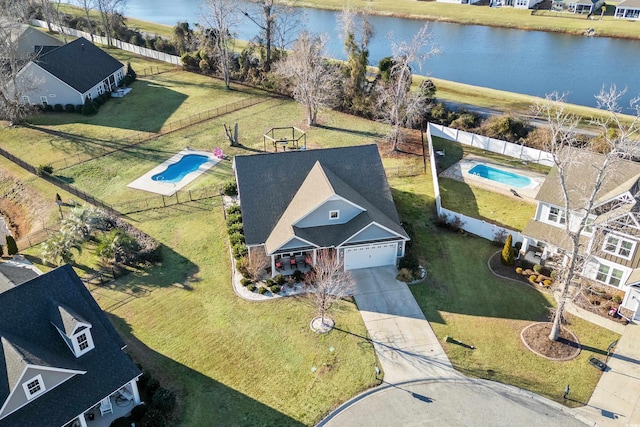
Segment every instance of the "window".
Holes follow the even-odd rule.
[[[41,394],[46,390],[44,384],[43,380],[40,374],[23,383],[23,388],[27,397],[27,399],[31,399]]]
[[[46,96],[41,96],[40,99],[41,103],[46,106],[48,104],[48,100]]]
[[[23,96],[21,97],[22,103],[27,104],[31,103],[30,102],[30,100],[28,96]]]
[[[593,232],[593,224],[595,220],[596,219],[592,217],[588,217],[586,220],[585,225],[583,229],[583,232],[586,234],[592,234]]]
[[[339,210],[332,210],[331,212],[330,210],[329,216],[331,220],[338,219],[339,219]]]
[[[620,285],[622,279],[623,273],[621,270],[614,268],[604,264],[600,264],[596,277],[597,281],[617,287]]]
[[[85,335],[84,333],[77,337],[77,340],[78,346],[81,351],[86,349],[90,346],[89,345],[86,334]]]
[[[102,84],[97,87],[98,94],[101,95],[104,93],[104,86]]]
[[[635,243],[631,241],[623,239],[622,237],[614,235],[608,235],[603,246],[603,251],[626,259],[630,259],[632,253],[635,246]]]
[[[556,207],[550,207],[548,218],[549,221],[560,224],[565,224],[566,220],[564,212],[560,209]]]

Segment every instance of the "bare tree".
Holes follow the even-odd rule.
[[[93,27],[93,23],[90,16],[91,11],[96,8],[96,0],[75,0],[75,4],[82,9],[84,13],[87,26],[90,34],[95,34],[95,30]]]
[[[344,270],[343,264],[338,259],[336,250],[327,249],[323,249],[318,252],[313,270],[308,275],[308,282],[306,286],[307,291],[313,297],[322,325],[325,325],[326,314],[333,304],[340,299],[353,294],[355,284],[350,274]]]
[[[258,281],[260,277],[264,272],[269,263],[269,259],[266,255],[264,249],[264,245],[260,247],[252,247],[249,251],[247,258],[246,269],[247,273],[251,276],[252,281]]]
[[[115,30],[115,25],[117,21],[117,15],[123,15],[126,4],[126,0],[96,0],[97,8],[100,13],[102,22],[107,40],[107,45],[112,46],[112,36]]]
[[[20,14],[20,0],[12,0],[6,3],[4,14],[5,18],[0,19],[0,118],[7,120],[12,124],[20,122],[34,109],[23,96],[37,85],[35,79],[25,75],[19,78],[19,73],[28,62],[36,56],[33,52],[23,52],[20,47],[20,41],[25,25],[18,22]]]
[[[417,65],[421,68],[424,61],[438,53],[439,49],[432,44],[432,35],[426,23],[409,42],[404,41],[400,43],[395,42],[390,34],[393,55],[389,81],[381,83],[377,105],[381,120],[390,125],[390,131],[387,138],[392,144],[392,150],[397,150],[404,137],[403,128],[420,122],[429,103],[430,95],[426,90],[411,91],[412,77],[411,66]]]
[[[558,303],[553,316],[553,324],[549,337],[553,341],[558,339],[565,306],[579,291],[579,285],[577,280],[588,261],[589,254],[586,248],[581,244],[580,237],[587,227],[595,227],[591,223],[596,213],[596,204],[601,190],[612,178],[621,162],[640,148],[640,143],[638,139],[640,114],[640,97],[631,101],[631,109],[635,113],[631,123],[625,123],[621,117],[621,109],[618,102],[624,93],[612,86],[609,90],[603,89],[596,97],[599,107],[606,112],[605,119],[594,119],[592,123],[603,129],[603,137],[606,148],[603,155],[595,155],[585,150],[573,148],[576,144],[576,128],[580,118],[567,112],[563,96],[556,93],[547,96],[546,100],[534,107],[536,115],[544,120],[549,130],[545,150],[551,153],[557,171],[552,178],[556,180],[562,195],[564,211],[559,213],[569,245],[564,252],[564,262],[555,279],[555,297]],[[592,178],[585,182],[577,182],[568,178],[579,170],[585,171]]]
[[[306,107],[307,121],[310,126],[315,126],[317,122],[317,116],[319,109],[333,105],[336,101],[339,88],[339,79],[337,66],[324,59],[326,41],[324,36],[313,36],[302,31],[291,53],[283,60],[276,63],[276,72],[282,76],[289,79],[293,86],[294,99]]]
[[[201,9],[203,19],[213,31],[207,36],[205,31],[205,37],[212,37],[213,47],[213,56],[215,57],[227,89],[230,89],[230,83],[232,67],[232,58],[234,37],[232,35],[231,30],[237,23],[237,3],[233,0],[204,0]]]

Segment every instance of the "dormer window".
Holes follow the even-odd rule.
[[[75,334],[72,338],[72,343],[74,352],[77,358],[93,349],[95,347],[90,332],[90,328],[84,328],[79,332]]]
[[[329,213],[329,218],[330,220],[334,220],[339,219],[339,210],[331,210]]]
[[[22,384],[24,390],[26,395],[27,399],[32,399],[45,392],[46,390],[42,377],[39,373],[38,375],[28,380]]]

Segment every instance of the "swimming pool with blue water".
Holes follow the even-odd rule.
[[[477,165],[469,170],[470,175],[478,176],[487,179],[513,187],[520,188],[528,187],[532,183],[531,178],[484,165]]]
[[[204,155],[193,154],[189,154],[183,156],[179,161],[170,165],[163,171],[152,176],[151,179],[154,181],[172,183],[180,182],[186,175],[199,169],[201,165],[202,165],[210,160],[210,158]]]

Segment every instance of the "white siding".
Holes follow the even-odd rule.
[[[362,211],[351,204],[343,200],[328,200],[312,212],[293,225],[295,225],[301,228],[321,226],[343,224],[349,221],[359,214]],[[339,211],[339,217],[336,219],[330,219],[330,211]]]

